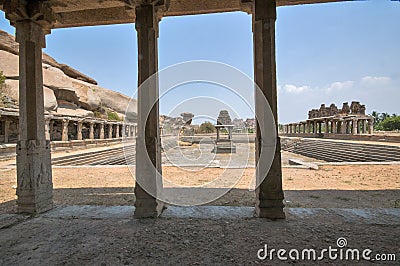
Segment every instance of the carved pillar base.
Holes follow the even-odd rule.
[[[267,175],[264,180],[258,188],[256,188],[256,204],[255,208],[256,216],[262,218],[268,218],[273,220],[285,218],[285,214],[283,210],[284,206],[283,202],[284,194],[282,188],[282,178],[281,161],[280,138],[278,138],[276,146],[275,155],[270,169]]]
[[[17,145],[17,191],[18,199],[17,201],[19,213],[39,213],[44,212],[53,208],[53,190],[52,175],[50,151],[50,141],[29,140],[27,141],[19,141]]]

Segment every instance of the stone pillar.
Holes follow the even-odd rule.
[[[341,120],[341,134],[346,134],[347,130],[347,123],[344,119],[342,122]]]
[[[7,120],[6,120],[4,124],[5,125],[4,132],[4,142],[7,143],[9,142],[9,130],[11,121]]]
[[[367,120],[365,119],[362,120],[363,128],[363,133],[366,134],[367,132]]]
[[[51,141],[53,139],[54,125],[54,120],[50,120],[50,124],[49,133],[50,137],[49,140]]]
[[[162,192],[161,143],[160,138],[159,121],[158,80],[156,79],[143,85],[147,79],[158,71],[158,49],[157,45],[158,37],[158,21],[156,17],[156,13],[152,5],[144,5],[136,7],[136,21],[135,25],[137,32],[139,58],[138,63],[138,133],[136,143],[136,182],[134,191],[136,198],[134,216],[138,218],[156,217],[161,214],[163,207],[163,203],[156,198]]]
[[[313,123],[313,133],[316,134],[317,134],[317,121],[314,120]]]
[[[108,139],[112,139],[113,137],[113,124],[108,124],[108,130],[107,137]]]
[[[50,140],[51,136],[50,138],[50,129],[51,131],[50,123],[51,119],[45,119],[45,136],[46,140]]]
[[[373,119],[369,119],[368,122],[368,134],[373,134],[373,126],[374,120]]]
[[[81,140],[83,139],[82,135],[83,123],[82,121],[78,121],[77,126],[77,140]]]
[[[50,210],[53,206],[53,192],[50,146],[50,142],[46,140],[45,126],[43,84],[42,63],[42,48],[45,47],[45,35],[51,27],[52,14],[50,9],[46,10],[46,3],[36,1],[28,4],[24,1],[3,1],[3,8],[7,17],[16,28],[16,40],[19,44],[19,139],[16,150],[17,152],[17,207],[18,212],[35,214]]]
[[[100,129],[99,136],[100,139],[104,139],[105,137],[104,124],[103,122],[99,124]]]
[[[130,125],[126,125],[125,131],[126,137],[130,137]]]
[[[336,121],[332,120],[331,123],[331,130],[332,134],[336,134],[337,132]]]
[[[69,120],[67,119],[63,119],[62,122],[62,141],[68,141],[68,128]]]
[[[120,136],[120,126],[118,123],[116,126],[116,138],[119,138]]]
[[[352,122],[352,133],[353,135],[358,134],[358,121],[357,119],[353,119]]]
[[[255,101],[256,105],[257,122],[256,141],[256,178],[258,182],[262,181],[256,189],[256,203],[255,210],[258,217],[273,219],[281,219],[285,218],[283,199],[284,195],[282,188],[281,149],[280,139],[278,135],[277,114],[277,96],[276,73],[275,33],[276,9],[276,0],[267,1],[261,0],[255,0],[253,3],[253,34],[254,56],[254,78],[256,83],[267,100],[270,106],[275,119],[276,145],[274,157],[271,167],[267,173],[263,166],[263,162],[258,162],[261,154],[261,149],[270,147],[271,143],[275,142],[270,136],[261,136],[261,126],[264,132],[271,130],[266,127],[265,121],[258,121],[263,118],[263,110],[262,101],[256,97]]]
[[[329,134],[329,123],[328,119],[325,119],[324,124],[325,128],[324,132],[325,134]]]
[[[94,135],[94,124],[95,123],[91,122],[88,124],[90,125],[89,134],[89,139],[93,139],[95,138]]]

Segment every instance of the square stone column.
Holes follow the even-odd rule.
[[[113,124],[108,124],[108,130],[107,137],[108,139],[112,139],[113,137]]]
[[[324,128],[324,133],[327,134],[329,133],[329,123],[328,119],[325,119],[324,124],[325,130]]]
[[[267,128],[266,121],[260,121],[260,119],[266,119],[263,114],[265,107],[261,99],[257,99],[257,91],[255,100],[256,106],[257,123],[256,140],[256,179],[262,181],[256,189],[256,201],[255,212],[258,217],[273,219],[281,219],[285,218],[283,199],[284,195],[282,188],[281,149],[280,139],[278,135],[277,102],[276,63],[275,40],[276,2],[275,0],[266,1],[262,0],[254,0],[253,5],[253,34],[254,56],[254,74],[255,82],[258,86],[269,104],[273,114],[276,124],[274,128],[276,139],[271,139],[270,129]],[[275,152],[272,164],[268,172],[259,160],[261,149],[266,148],[270,145],[276,142]],[[262,132],[266,132],[266,136],[261,136],[261,127],[264,127]]]
[[[353,119],[352,122],[352,133],[353,135],[358,134],[358,121],[357,119]]]
[[[51,124],[51,119],[47,118],[49,119],[45,119],[45,136],[46,140],[49,140],[50,142],[51,138],[51,127],[50,122]]]
[[[120,136],[120,126],[118,123],[116,126],[116,138],[119,138]]]
[[[67,119],[63,119],[62,122],[62,141],[68,141],[68,128],[69,120]]]
[[[7,120],[4,123],[5,128],[4,129],[4,142],[7,143],[9,142],[9,137],[10,125],[11,121]]]
[[[367,120],[365,119],[362,120],[363,133],[366,134],[367,132]]]
[[[39,24],[27,19],[15,22],[16,30],[16,39],[19,44],[19,139],[17,146],[17,198],[18,212],[29,213],[38,213],[46,211],[53,207],[53,192],[51,161],[50,148],[50,143],[46,138],[45,129],[44,106],[42,62],[42,49],[45,45],[45,34],[43,28]]]
[[[331,121],[331,126],[332,134],[336,134],[337,132],[336,121],[331,120],[333,121]]]
[[[91,122],[90,122],[89,126],[90,124],[89,135],[89,139],[94,139],[94,124],[95,123]]]
[[[373,129],[374,119],[369,119],[368,122],[368,134],[373,134]]]
[[[83,123],[84,122],[80,121],[77,123],[77,140],[81,140],[83,139],[82,135]]]
[[[347,132],[347,122],[343,120],[342,122],[341,120],[341,134],[346,134]]]
[[[138,41],[138,84],[139,88],[138,93],[138,130],[136,142],[136,181],[134,193],[136,197],[134,217],[139,218],[145,218],[156,217],[161,214],[163,207],[163,203],[156,198],[162,191],[161,145],[159,123],[159,103],[158,78],[154,78],[147,82],[144,82],[158,71],[158,49],[157,45],[158,37],[158,22],[153,5],[136,6],[136,18],[135,27],[137,31]]]
[[[104,139],[105,137],[104,127],[104,123],[100,123],[99,125],[100,129],[98,130],[100,130],[99,135],[99,139]]]

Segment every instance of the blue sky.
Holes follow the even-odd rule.
[[[341,107],[342,102],[356,100],[365,104],[369,113],[375,110],[379,112],[400,113],[400,2],[376,0],[370,1],[337,3],[284,7],[279,7],[276,31],[279,123],[284,123],[306,119],[308,109],[319,107],[321,103],[329,104],[334,103]],[[225,63],[239,69],[252,78],[253,74],[253,56],[251,16],[245,13],[236,12],[231,13],[163,18],[160,24],[159,45],[159,69],[178,63],[191,60],[211,60]],[[47,35],[47,47],[45,51],[61,63],[65,63],[96,79],[101,86],[130,95],[135,91],[137,80],[137,42],[134,24],[121,25],[88,27],[53,30],[51,35]],[[227,102],[228,96],[224,91],[212,87],[201,89],[202,88],[180,90],[181,97],[208,96],[217,98],[222,102]],[[245,117],[253,116],[246,106],[234,103],[238,116]],[[165,97],[161,102],[161,113],[170,113],[173,108],[172,101]],[[0,28],[13,34],[14,30],[1,13]],[[200,115],[205,106],[203,103],[187,105],[196,115]]]

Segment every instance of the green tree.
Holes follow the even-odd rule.
[[[202,123],[199,128],[199,131],[202,133],[214,133],[215,131],[215,127],[211,122],[207,121],[203,123]]]
[[[380,128],[385,131],[389,131],[400,130],[400,116],[394,115],[390,116],[388,116],[379,124]]]
[[[371,114],[371,116],[373,116],[375,120],[375,123],[379,123],[380,121],[380,113],[376,112],[378,111],[373,111]]]

